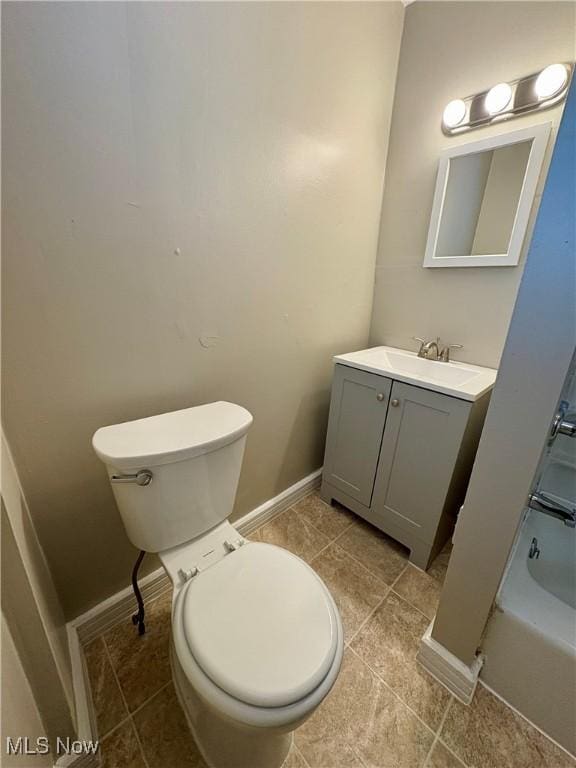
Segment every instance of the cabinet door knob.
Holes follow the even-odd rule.
[[[391,400],[390,404],[394,407],[398,407],[400,403],[399,399],[395,398]]]
[[[378,393],[377,396],[377,400],[379,401],[383,401],[385,396],[384,393]]]

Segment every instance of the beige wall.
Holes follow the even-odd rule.
[[[74,699],[70,660],[64,615],[45,556],[35,531],[8,445],[2,432],[1,439],[1,594],[3,633],[6,624],[6,645],[2,644],[2,718],[4,735],[27,735],[24,729],[27,724],[38,732],[34,735],[45,735],[54,743],[57,736],[74,736]],[[19,694],[9,693],[17,686],[22,687]],[[8,691],[4,690],[5,678],[8,682]],[[38,717],[43,727],[39,731]],[[5,739],[1,745],[4,753]],[[20,721],[22,729],[17,728]],[[38,718],[33,714],[37,710]]]
[[[372,345],[384,343],[415,350],[411,336],[433,338],[439,334],[445,341],[465,345],[454,357],[470,362],[497,367],[500,358],[523,266],[512,268],[462,268],[422,269],[439,155],[444,148],[543,121],[560,122],[561,107],[516,119],[501,127],[486,127],[459,137],[444,137],[440,124],[444,107],[451,99],[475,93],[497,83],[526,75],[557,61],[575,59],[575,3],[560,2],[417,2],[407,7],[406,12],[387,164],[370,340]],[[548,149],[553,146],[555,130]]]
[[[1,700],[1,732],[2,744],[1,749],[3,768],[37,768],[54,765],[50,754],[33,756],[7,755],[7,738],[11,737],[14,742],[19,736],[28,738],[32,747],[38,737],[44,737],[46,733],[34,697],[8,626],[2,613],[1,619],[2,675]]]
[[[70,659],[64,614],[45,555],[37,535],[5,435],[1,431],[1,461],[0,468],[1,494],[3,505],[4,524],[7,528],[7,538],[13,543],[9,556],[16,564],[13,572],[22,573],[26,592],[31,598],[32,604],[29,610],[35,615],[54,665],[65,699],[70,710],[74,709],[74,699]],[[2,586],[10,604],[18,613],[25,599],[12,584]],[[40,638],[27,629],[32,643]],[[10,606],[3,606],[5,612],[9,612]]]
[[[126,585],[135,554],[125,536],[104,471],[93,454],[89,439],[98,426],[223,398],[239,402],[254,413],[235,514],[245,513],[321,465],[333,354],[367,345],[387,140],[403,17],[401,3],[351,3],[9,3],[3,5],[4,411],[6,427],[37,529],[69,617]]]

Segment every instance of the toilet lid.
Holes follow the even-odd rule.
[[[318,686],[326,676],[333,662],[337,646],[337,619],[332,599],[322,581],[304,562],[286,550],[268,544],[249,543],[224,558],[215,565],[191,580],[184,598],[182,619],[185,638],[192,654],[204,673],[217,685],[232,696],[248,704],[265,707],[285,706],[303,698]]]

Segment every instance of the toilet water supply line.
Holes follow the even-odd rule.
[[[132,572],[132,584],[138,607],[138,612],[132,615],[132,622],[134,625],[138,625],[138,634],[142,636],[145,632],[145,625],[144,621],[145,615],[144,603],[138,584],[138,571],[146,553],[143,549],[139,554],[133,569]]]

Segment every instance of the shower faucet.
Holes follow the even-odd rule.
[[[570,412],[570,405],[568,401],[562,400],[552,423],[549,440],[550,443],[554,441],[559,434],[571,437],[576,437],[576,411]]]
[[[576,507],[570,508],[553,500],[543,493],[537,491],[530,494],[528,498],[528,507],[560,520],[569,527],[576,528]]]

